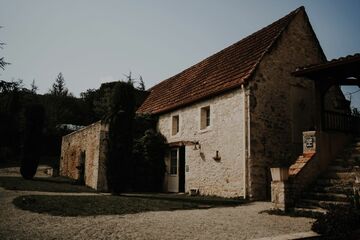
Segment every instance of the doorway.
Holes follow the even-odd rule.
[[[185,146],[181,146],[179,149],[179,192],[185,192]]]
[[[172,148],[170,151],[170,159],[169,163],[170,171],[168,172],[167,179],[167,191],[170,192],[185,192],[185,146],[180,146],[182,147]]]

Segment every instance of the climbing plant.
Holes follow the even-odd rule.
[[[165,166],[164,159],[166,147],[166,139],[162,134],[157,132],[153,129],[150,129],[145,131],[144,135],[140,138],[135,140],[133,153],[134,167],[135,171],[134,172],[134,188],[138,191],[155,191],[157,192],[162,191],[164,177],[165,171]]]
[[[133,165],[131,160],[132,156],[133,137],[132,133],[134,116],[135,112],[134,89],[132,82],[118,82],[114,87],[111,102],[111,109],[105,121],[109,124],[109,142],[107,156],[107,178],[109,190],[114,193],[118,193],[131,190],[132,180],[131,174]]]

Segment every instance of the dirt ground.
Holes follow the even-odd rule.
[[[110,195],[97,193],[87,188],[71,184],[60,180],[54,181],[44,174],[45,168],[43,167],[38,170],[36,181],[25,181],[20,177],[18,168],[6,168],[0,169],[0,239],[112,239],[241,239],[254,239],[277,236],[292,233],[309,232],[314,219],[301,217],[276,216],[261,212],[271,208],[271,203],[265,202],[259,202],[247,203],[237,206],[189,209],[176,206],[164,209],[160,207],[155,209],[151,206],[135,213],[125,214],[121,211],[106,211],[108,202],[103,200]],[[87,208],[99,208],[99,211],[91,211],[91,214],[85,214],[76,216],[53,214],[52,207],[57,210],[63,208],[64,212],[69,211],[69,206],[78,198],[85,197],[102,200],[86,201],[80,210],[88,212]],[[45,210],[41,211],[21,210],[13,199],[18,199],[23,207],[45,196],[59,198],[63,195],[65,200],[59,200],[48,202]],[[142,199],[142,204],[154,205],[151,199]]]

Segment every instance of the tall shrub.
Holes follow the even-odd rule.
[[[163,184],[165,171],[165,167],[164,158],[166,147],[166,141],[165,137],[161,134],[152,129],[150,129],[145,132],[144,136],[139,139],[135,140],[133,155],[135,167],[135,186],[136,190],[141,191],[153,191],[157,192],[162,191]]]
[[[118,82],[114,87],[111,102],[111,110],[107,120],[109,124],[109,143],[107,155],[107,177],[109,190],[115,193],[118,193],[131,190],[133,166],[131,161],[132,157],[133,137],[132,133],[133,129],[133,123],[135,108],[134,88],[131,82]]]
[[[33,104],[27,106],[25,110],[25,126],[24,135],[23,152],[21,162],[21,166],[20,171],[23,178],[28,179],[32,179],[36,173],[41,153],[41,141],[42,133],[44,122],[44,109],[42,105],[37,104]]]

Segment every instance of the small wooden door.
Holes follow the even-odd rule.
[[[185,146],[183,146],[179,148],[179,192],[185,192]]]

